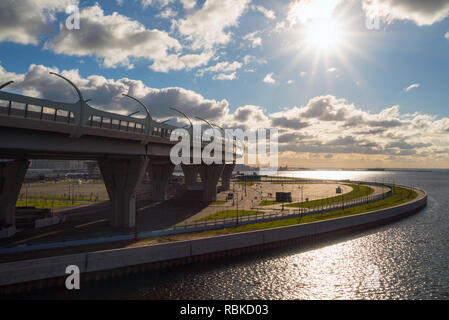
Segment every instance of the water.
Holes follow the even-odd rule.
[[[429,195],[427,208],[414,215],[391,224],[313,245],[307,247],[293,246],[206,264],[199,264],[137,275],[85,286],[75,293],[64,290],[49,290],[40,293],[39,297],[73,298],[178,299],[449,299],[449,293],[449,171],[442,170],[429,172],[312,171],[282,172],[283,175],[312,178],[393,181],[399,184],[416,186],[427,191]]]

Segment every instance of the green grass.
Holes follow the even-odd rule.
[[[26,196],[28,199],[32,199],[53,200],[69,200],[71,201],[72,199],[78,201],[101,201],[105,199],[98,198],[95,196],[89,197],[91,196],[72,196],[70,197],[62,195],[30,195],[24,196],[26,195],[22,194],[18,197],[25,200]]]
[[[46,209],[64,207],[72,206],[77,205],[80,203],[78,202],[67,201],[59,200],[44,200],[28,199],[27,201],[24,199],[19,199],[16,203],[17,208],[18,207],[23,207],[27,206],[30,207],[34,207],[38,209]]]
[[[417,197],[417,193],[412,190],[400,187],[392,187],[394,194],[391,196],[381,200],[359,206],[322,213],[310,215],[299,218],[293,218],[283,219],[266,222],[242,225],[237,227],[206,231],[207,234],[214,235],[234,233],[252,231],[271,228],[300,224],[313,222],[342,217],[374,211],[394,206],[411,201]]]
[[[281,204],[281,202],[279,202],[271,200],[264,200],[260,202],[259,205],[260,206],[266,206],[278,204]]]
[[[370,187],[362,185],[354,184],[345,184],[353,189],[350,193],[322,199],[318,199],[306,202],[299,203],[299,202],[284,205],[287,207],[291,207],[298,208],[298,207],[305,208],[312,208],[324,205],[327,205],[355,199],[370,195],[374,193],[374,189]]]
[[[203,218],[198,220],[198,221],[202,221],[218,219],[229,218],[236,217],[237,215],[237,210],[224,210],[215,213]],[[263,211],[258,211],[244,210],[240,210],[239,209],[238,214],[239,217],[249,215],[262,214],[265,212]]]
[[[245,185],[250,187],[254,186],[255,183],[251,182],[238,182],[238,184],[245,186]]]

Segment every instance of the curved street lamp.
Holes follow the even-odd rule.
[[[179,113],[185,117],[189,122],[190,124],[191,129],[193,126],[191,119],[183,112],[173,107],[169,107],[169,109],[173,110]]]
[[[86,113],[85,106],[87,105],[79,88],[71,81],[65,77],[59,74],[53,72],[49,72],[49,74],[54,75],[64,80],[70,84],[76,91],[79,97],[79,101],[77,102],[80,104],[79,117],[76,130],[72,135],[74,137],[80,137],[81,135],[81,126],[84,120],[85,114]]]
[[[138,103],[144,108],[146,112],[148,117],[151,119],[151,115],[148,107],[140,100],[134,97],[127,94],[123,94],[121,95],[129,98],[132,99]]]
[[[129,117],[131,117],[136,114],[140,113],[139,109],[138,111],[136,111],[127,115]]]
[[[201,118],[196,116],[195,118],[201,121],[203,121],[207,123],[210,127],[212,130],[212,132],[215,132],[215,130],[211,123],[205,119]],[[215,137],[214,138],[215,140]]]
[[[148,107],[140,100],[134,97],[127,94],[122,94],[122,95],[131,99],[135,101],[142,106],[145,110],[147,114],[147,118],[146,116],[147,122],[146,129],[146,133],[148,136],[151,132],[151,126],[152,118]],[[135,112],[134,114],[136,114]],[[132,113],[131,115],[133,115]]]
[[[236,136],[234,136],[232,137],[234,141],[238,141],[237,140],[239,141],[241,146],[243,146],[244,145],[241,139],[240,139]],[[225,140],[226,138],[226,132],[227,134],[226,130],[214,123],[213,124],[213,125],[221,129],[225,134]]]
[[[15,82],[11,80],[12,81],[9,81],[1,85],[0,86],[0,90],[9,85]]]
[[[85,102],[81,92],[77,86],[71,81],[65,77],[59,74],[53,72],[49,72],[49,74],[54,75],[61,78],[70,84],[76,91],[79,97],[80,101],[81,102]]]
[[[204,119],[199,117],[194,117],[197,119],[205,122],[209,125],[212,130],[214,130],[214,129],[210,122]]]

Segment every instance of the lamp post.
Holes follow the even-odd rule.
[[[127,97],[135,101],[142,106],[147,114],[146,121],[147,121],[146,134],[149,135],[152,133],[151,130],[151,125],[152,119],[150,111],[147,105],[140,100],[130,95],[126,94],[121,94],[125,97]],[[136,203],[135,208],[135,237],[137,240],[138,234],[138,220],[137,201],[137,197],[136,192],[134,192],[135,202]],[[128,116],[131,116],[135,114],[139,112],[137,111]]]
[[[13,81],[9,81],[1,85],[0,86],[0,90],[9,85],[15,82]]]
[[[168,108],[179,113],[185,117],[189,122],[190,124],[190,128],[194,127],[193,126],[191,119],[183,112],[173,107],[170,107]]]
[[[236,224],[237,226],[239,222],[239,218],[238,203],[238,193],[237,191],[237,195],[236,206],[237,207],[236,210],[237,208],[236,213]]]

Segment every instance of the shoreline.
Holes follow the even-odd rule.
[[[427,192],[419,190],[418,197],[411,201],[392,207],[355,215],[296,225],[197,239],[134,247],[90,252],[5,263],[0,264],[0,294],[18,293],[36,288],[59,286],[63,285],[66,277],[65,271],[66,265],[77,265],[80,269],[82,282],[109,278],[142,271],[155,270],[162,268],[219,259],[291,244],[299,244],[311,241],[316,241],[327,238],[369,228],[387,223],[421,211],[427,204]]]

